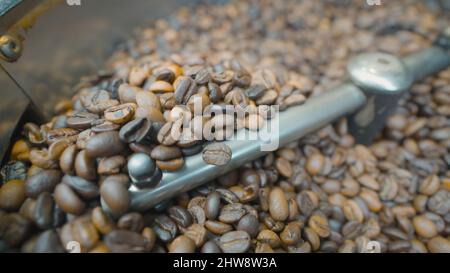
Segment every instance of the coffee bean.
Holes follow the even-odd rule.
[[[260,231],[256,238],[259,243],[265,243],[269,245],[273,248],[277,248],[280,246],[281,242],[279,236],[274,232],[270,230],[265,229],[265,230]]]
[[[182,158],[178,158],[174,159],[166,161],[157,160],[156,163],[159,169],[167,171],[176,171],[183,167],[184,165],[184,159]]]
[[[293,174],[293,170],[291,165],[289,161],[284,158],[280,157],[276,159],[275,164],[276,167],[279,173],[283,176],[288,178],[292,176]]]
[[[188,237],[184,235],[180,235],[171,242],[168,248],[170,253],[192,253],[194,252],[196,247],[195,246],[194,242]]]
[[[97,172],[101,175],[110,175],[119,173],[126,163],[126,159],[123,156],[119,155],[101,159],[98,164]]]
[[[73,222],[72,229],[72,235],[75,240],[80,243],[81,249],[84,252],[88,251],[94,247],[99,240],[99,235],[95,227],[91,221],[87,217],[86,219],[82,218],[83,219],[78,219]]]
[[[233,223],[238,222],[246,213],[246,211],[243,205],[239,203],[231,203],[233,204],[228,204],[222,207],[218,219],[222,222],[230,224]]]
[[[178,206],[174,206],[168,209],[169,215],[169,216],[174,222],[180,226],[185,227],[185,228],[191,225],[193,222],[191,214],[185,209],[182,207]]]
[[[75,129],[71,128],[58,128],[60,129],[55,129],[51,130],[46,133],[46,141],[48,145],[50,145],[54,142],[58,140],[64,139],[69,141],[73,141],[77,139],[77,135],[79,134],[79,131]]]
[[[162,241],[167,243],[168,242],[172,241],[175,237],[178,231],[175,222],[165,215],[159,215],[155,220],[155,221],[152,227],[156,234],[158,238]]]
[[[449,253],[450,251],[450,240],[444,238],[440,236],[436,236],[428,241],[427,246],[428,250],[432,253]]]
[[[0,208],[4,210],[10,211],[14,211],[18,210],[27,197],[26,190],[25,182],[22,180],[11,180],[0,187]]]
[[[183,76],[179,77],[178,77],[174,84],[174,96],[177,103],[182,104],[186,104],[190,97],[197,91],[197,87],[195,82],[192,78]]]
[[[435,224],[424,216],[417,216],[413,218],[413,223],[415,230],[418,235],[423,237],[426,238],[431,238],[436,236],[438,232],[436,227]]]
[[[77,155],[75,159],[75,171],[77,175],[87,180],[95,180],[97,176],[96,168],[96,164],[95,159],[87,155],[87,150],[81,150]]]
[[[172,92],[174,91],[174,87],[169,83],[165,81],[156,81],[152,83],[151,84],[148,89],[148,91],[156,93]],[[137,99],[138,101],[138,98]]]
[[[50,228],[52,224],[53,212],[54,202],[52,197],[49,192],[44,192],[40,194],[36,200],[36,202],[34,210],[34,221],[38,227],[42,229],[46,229]]]
[[[65,251],[59,239],[56,231],[54,230],[48,230],[43,232],[37,237],[32,250],[35,253],[64,253]]]
[[[64,150],[60,157],[59,161],[59,165],[62,171],[67,174],[73,174],[74,172],[75,159],[77,154],[77,149],[76,145],[71,145],[64,149]]]
[[[138,93],[137,91],[135,98],[136,98],[136,102],[138,106],[144,109],[148,109],[152,108],[161,109],[161,105],[160,100],[153,92],[143,91],[139,91]]]
[[[107,132],[101,133],[90,138],[86,145],[86,156],[91,157],[107,157],[122,153],[125,148],[124,144],[120,141],[119,133],[115,131],[110,131],[112,132]]]
[[[71,128],[83,130],[90,128],[99,117],[97,114],[95,114],[87,112],[78,112],[67,118],[66,123],[69,128]]]
[[[195,243],[196,247],[199,247],[203,245],[206,239],[207,233],[206,229],[203,226],[203,224],[198,224],[194,223],[188,227],[184,233],[184,235],[190,238]]]
[[[110,98],[110,94],[107,91],[103,90],[97,90],[93,91],[87,90],[87,92],[82,93],[80,97],[81,102],[83,105],[89,112],[97,114],[103,113],[104,111],[110,107],[115,106],[119,104],[117,100],[113,99]]]
[[[113,230],[105,236],[104,241],[107,246],[112,252],[119,253],[134,253],[145,252],[149,251],[152,247],[151,243],[143,236],[138,233],[126,230]]]
[[[301,232],[300,228],[298,224],[294,222],[292,222],[285,226],[285,227],[281,233],[280,234],[280,238],[283,244],[288,245],[295,245],[300,242],[301,238]]]
[[[204,224],[206,220],[206,217],[205,212],[203,208],[197,205],[195,205],[193,206],[188,208],[188,210],[191,214],[193,217],[194,222],[200,224]]]
[[[207,219],[211,220],[215,220],[218,216],[220,211],[220,194],[216,192],[213,192],[209,194],[206,200],[205,209]]]
[[[141,232],[144,227],[144,220],[141,214],[135,212],[131,212],[131,213],[124,214],[124,215],[120,217],[117,223],[117,227],[121,229],[124,229],[136,232]]]
[[[111,232],[114,228],[114,223],[112,219],[103,211],[101,207],[97,207],[92,210],[91,219],[91,221],[96,228],[101,234],[105,235]]]
[[[25,183],[27,197],[31,197],[36,198],[40,193],[45,192],[53,192],[55,187],[61,180],[62,175],[60,171],[54,170],[43,170],[30,177],[28,177]]]
[[[221,236],[219,240],[219,246],[224,253],[243,253],[247,251],[250,246],[250,236],[244,231],[231,231]]]
[[[237,225],[237,230],[241,230],[246,232],[253,238],[258,234],[259,226],[258,218],[256,216],[249,214],[247,214],[240,219]]]
[[[314,175],[316,175],[320,173],[324,167],[325,159],[320,153],[316,153],[308,157],[305,167],[309,174]]]
[[[159,131],[157,137],[158,142],[163,145],[169,146],[175,144],[177,140],[176,140],[172,137],[171,132],[173,124],[172,122],[167,122]]]
[[[327,218],[323,215],[319,214],[314,214],[309,218],[308,223],[310,228],[318,235],[323,238],[328,237],[330,234],[330,229]]]
[[[111,107],[105,110],[104,115],[104,116],[106,120],[116,124],[122,124],[127,122],[133,117],[134,113],[137,108],[136,104],[132,103],[125,103],[127,104],[123,104],[116,106]]]
[[[182,156],[181,150],[178,147],[174,146],[169,146],[159,145],[155,147],[154,147],[151,154],[151,157],[156,160],[166,161],[178,158]]]
[[[221,253],[221,249],[218,246],[214,241],[208,241],[202,246],[201,251],[203,253]]]
[[[151,140],[152,128],[152,123],[147,119],[143,118],[139,118],[125,124],[120,130],[119,133],[120,140],[126,143],[136,142],[141,143],[149,142]]]
[[[221,143],[214,143],[206,146],[203,150],[202,159],[203,157],[204,162],[211,165],[222,166],[226,165],[230,161],[232,156],[232,152],[230,148],[225,144]]]
[[[118,91],[118,96],[121,103],[136,103],[136,95],[141,89],[135,86],[130,85],[126,83],[122,83],[118,88],[117,93]]]
[[[286,220],[289,215],[289,209],[287,200],[282,189],[280,188],[273,188],[269,196],[269,208],[270,214],[275,220],[282,221]]]
[[[17,246],[23,242],[27,237],[30,233],[32,229],[31,222],[21,215],[17,213],[8,213],[10,214],[4,213],[3,216],[0,212],[0,235],[4,241],[10,246],[13,247]]]
[[[56,186],[54,193],[55,202],[64,212],[76,215],[79,215],[84,212],[85,208],[85,204],[75,193],[67,184],[61,183]]]
[[[111,209],[114,214],[121,214],[125,213],[128,209],[130,204],[130,196],[128,191],[126,187],[121,183],[117,181],[104,181],[100,188],[100,193],[102,198],[110,209]]]

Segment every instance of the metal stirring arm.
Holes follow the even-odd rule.
[[[283,112],[279,113],[279,136],[274,135],[273,141],[279,141],[280,147],[318,129],[343,116],[351,114],[349,118],[349,128],[358,143],[370,143],[384,125],[385,118],[396,105],[401,95],[409,89],[413,83],[444,69],[450,66],[450,57],[449,48],[445,48],[450,40],[449,29],[441,35],[439,44],[411,55],[402,60],[389,54],[377,53],[363,54],[352,59],[348,65],[350,81],[317,97],[308,99],[305,104],[292,107]],[[201,153],[185,158],[185,166],[177,172],[165,172],[161,181],[154,189],[140,189],[133,186],[129,189],[132,197],[131,210],[143,211],[151,208],[163,201],[195,188],[250,161],[265,155],[269,151],[264,151],[260,148],[267,143],[261,139],[249,141],[231,140],[224,142],[232,149],[232,160],[225,166],[218,167],[204,163]],[[255,133],[244,129],[236,132],[237,140],[243,133],[250,137]],[[103,207],[108,210],[107,206],[102,202]]]

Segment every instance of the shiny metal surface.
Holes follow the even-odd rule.
[[[409,56],[404,59],[404,62],[408,69],[412,74],[416,82],[428,76],[436,73],[449,66],[450,66],[450,52],[445,50],[440,47],[435,46],[425,49]]]
[[[365,103],[366,99],[363,93],[355,86],[351,84],[344,84],[333,90],[325,93],[324,95],[310,99],[303,105],[292,107],[283,112],[279,113],[279,136],[273,133],[272,138],[278,138],[264,141],[260,139],[251,141],[239,140],[232,140],[224,142],[232,149],[232,160],[225,166],[220,166],[208,165],[202,161],[202,153],[186,158],[185,165],[181,170],[172,173],[164,172],[162,180],[156,188],[147,190],[140,190],[136,187],[132,186],[130,189],[132,196],[132,209],[142,211],[151,208],[166,199],[170,198],[199,186],[217,177],[243,165],[245,163],[262,156],[269,151],[261,151],[261,146],[266,144],[271,140],[275,141],[279,140],[279,146],[282,146],[320,128],[336,119],[354,111]],[[245,137],[256,139],[255,133],[244,129],[237,132],[236,139],[243,139],[243,134],[249,134]]]

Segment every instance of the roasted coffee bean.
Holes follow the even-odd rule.
[[[175,144],[177,140],[176,140],[172,137],[171,132],[173,124],[172,122],[168,122],[162,126],[158,133],[157,138],[158,142],[163,145],[169,146]]]
[[[86,90],[87,92],[82,93],[80,97],[81,102],[83,105],[89,112],[97,114],[103,113],[104,111],[110,107],[118,105],[118,101],[110,98],[110,94],[107,91],[103,90],[93,90],[95,91]]]
[[[173,86],[169,83],[165,81],[156,81],[152,83],[151,83],[148,89],[148,91],[156,93],[173,92],[174,90]]]
[[[324,215],[320,214],[314,214],[309,218],[308,223],[310,228],[322,238],[327,237],[330,235],[330,228],[328,223],[328,219]]]
[[[23,203],[27,197],[26,190],[25,182],[22,180],[10,180],[0,187],[0,209],[11,211],[17,211]]]
[[[65,251],[64,247],[62,246],[56,231],[54,230],[48,230],[43,232],[37,237],[32,250],[35,253],[64,253]]]
[[[25,183],[27,197],[31,197],[36,198],[40,193],[45,192],[53,192],[55,187],[61,180],[62,175],[60,171],[54,170],[43,170],[30,177],[28,177]]]
[[[423,237],[426,238],[430,238],[435,237],[438,233],[438,231],[435,224],[430,220],[424,216],[417,216],[412,219],[415,230],[418,235]]]
[[[185,228],[191,225],[193,222],[191,214],[184,208],[179,206],[174,206],[168,209],[169,216],[174,222],[180,226],[185,227]]]
[[[152,227],[156,234],[159,239],[164,242],[169,242],[173,240],[177,234],[178,231],[175,223],[172,219],[165,215],[159,215],[155,220],[155,221]]]
[[[233,228],[231,225],[217,221],[211,220],[207,220],[204,225],[209,231],[217,235],[221,235],[233,230]]]
[[[161,109],[161,104],[159,99],[153,92],[143,91],[139,91],[138,93],[137,91],[135,98],[136,98],[136,102],[139,107],[146,109],[154,108],[159,109]]]
[[[105,119],[115,124],[122,124],[127,122],[132,119],[134,113],[137,108],[136,104],[132,103],[125,103],[127,104],[123,104],[116,106],[111,107],[105,110],[104,115]],[[159,103],[159,98],[158,101]]]
[[[122,83],[118,88],[117,93],[118,91],[118,96],[121,103],[127,103],[131,102],[132,103],[136,103],[136,95],[141,89],[135,86],[132,86],[126,83]]]
[[[111,209],[114,214],[121,214],[125,213],[128,209],[130,204],[130,195],[127,189],[124,184],[117,181],[112,180],[112,181],[103,182],[100,188],[100,193],[102,198],[110,209]]]
[[[283,191],[281,188],[275,188],[270,192],[269,199],[269,208],[270,214],[272,218],[278,221],[282,221],[286,220],[289,215],[289,209],[287,200]]]
[[[427,246],[428,250],[432,253],[449,253],[450,251],[450,240],[446,239],[445,238],[440,236],[436,236],[428,241]]]
[[[31,222],[21,215],[17,213],[4,213],[3,216],[0,212],[0,236],[9,246],[13,247],[17,246],[25,240],[30,233],[32,229]]]
[[[62,171],[67,174],[73,174],[74,172],[75,164],[75,160],[77,153],[77,149],[76,145],[71,145],[64,149],[64,150],[59,159],[59,165]]]
[[[15,180],[25,180],[27,177],[27,168],[25,164],[23,162],[19,161],[10,161],[3,166],[0,171],[1,182],[0,183],[2,184],[8,181]]]
[[[203,253],[221,253],[221,250],[217,244],[213,241],[208,241],[202,246],[201,251]]]
[[[87,155],[87,150],[81,150],[77,155],[75,159],[75,171],[77,175],[78,176],[83,178],[87,180],[95,180],[97,176],[95,159]]]
[[[177,79],[174,84],[175,91],[174,92],[174,96],[177,103],[182,104],[186,104],[190,97],[197,91],[197,87],[195,82],[192,78],[183,76],[182,76],[178,78]]]
[[[67,118],[66,123],[69,128],[79,129],[80,130],[84,130],[90,128],[99,117],[97,114],[95,114],[87,112],[78,112]]]
[[[120,140],[126,143],[136,142],[140,143],[144,143],[150,141],[152,130],[152,123],[148,119],[142,118],[138,118],[129,122],[122,127],[119,132],[119,136]]]
[[[159,145],[155,147],[154,147],[151,154],[151,157],[156,160],[166,161],[178,158],[182,156],[181,150],[178,147],[174,146],[169,146]]]
[[[206,220],[206,217],[205,212],[203,208],[197,205],[195,205],[193,206],[188,208],[188,210],[191,214],[194,222],[200,224],[204,224]]]
[[[232,154],[230,147],[223,143],[214,143],[206,146],[203,150],[203,152],[202,157],[205,162],[206,163],[211,165],[222,166],[226,165],[231,160]]]
[[[75,241],[79,242],[81,247],[81,251],[85,252],[91,249],[96,245],[100,238],[98,233],[93,223],[87,218],[79,218],[74,221],[72,225],[72,235]]]
[[[215,220],[218,216],[220,211],[220,194],[217,192],[211,192],[207,197],[205,207],[205,211],[207,219],[211,220]]]
[[[182,158],[178,158],[166,161],[157,160],[156,163],[159,169],[166,171],[176,171],[183,167],[185,162],[184,163],[184,159],[181,157]]]
[[[40,194],[36,200],[36,202],[34,210],[34,218],[33,216],[34,221],[39,228],[43,229],[47,229],[51,227],[52,223],[54,203],[53,198],[50,193],[46,192],[44,192]]]
[[[194,252],[196,247],[194,242],[188,237],[184,235],[180,235],[171,242],[168,247],[170,253],[192,253]]]
[[[280,246],[281,242],[281,241],[278,235],[274,232],[266,229],[259,232],[256,238],[259,243],[265,243],[269,245],[273,248],[277,248]]]
[[[222,222],[230,224],[238,222],[246,213],[246,211],[243,205],[239,203],[231,203],[233,204],[228,204],[222,207],[218,219]]]
[[[194,223],[188,227],[184,233],[184,235],[188,237],[192,240],[193,240],[197,248],[203,245],[206,239],[207,233],[206,229],[204,228],[203,224],[198,224]]]
[[[105,132],[94,136],[89,139],[86,145],[86,155],[89,157],[106,157],[116,155],[121,153],[125,148],[124,144],[120,141],[119,133],[116,131],[111,131],[109,132]]]
[[[117,223],[118,228],[132,231],[137,232],[141,232],[144,227],[144,220],[141,214],[135,212],[131,212],[131,213],[124,214],[124,215],[120,217]]]
[[[208,91],[209,97],[212,103],[216,103],[220,101],[222,98],[223,97],[222,92],[218,84],[211,82],[209,82],[208,85]]]
[[[295,245],[300,242],[301,238],[301,232],[300,228],[298,224],[294,222],[290,222],[292,223],[287,224],[283,230],[280,234],[280,238],[283,244],[288,245]]]
[[[114,223],[112,219],[103,211],[101,207],[97,207],[92,210],[91,217],[91,221],[96,228],[100,233],[105,235],[111,232],[114,228]]]
[[[245,231],[253,238],[258,234],[259,226],[258,218],[255,216],[251,214],[246,214],[248,215],[243,216],[239,221],[236,229],[239,230]]]
[[[84,199],[91,199],[97,197],[99,194],[99,189],[97,185],[92,182],[91,182],[80,177],[75,176],[65,175],[62,179],[62,183],[64,183],[69,186],[73,190]]]
[[[118,174],[126,164],[126,158],[120,155],[110,157],[101,159],[98,164],[97,171],[98,174],[103,175],[107,175]]]
[[[282,157],[280,157],[276,159],[275,164],[277,171],[283,176],[287,178],[290,178],[293,174],[293,170],[291,165],[289,161]]]
[[[224,253],[243,253],[247,251],[249,249],[250,245],[250,236],[244,231],[231,231],[221,236],[219,240],[219,246]]]
[[[71,128],[58,128],[60,129],[55,129],[51,130],[46,133],[46,141],[48,145],[50,145],[54,142],[58,140],[64,139],[70,141],[75,141],[77,138],[78,133],[79,135],[79,130],[78,130]]]
[[[152,248],[152,244],[143,236],[138,233],[126,230],[113,230],[105,236],[104,241],[107,246],[112,252],[117,253],[132,253],[147,252]]]
[[[86,207],[86,205],[68,185],[64,183],[61,183],[56,186],[54,193],[55,202],[64,212],[76,215],[79,215],[83,213]]]

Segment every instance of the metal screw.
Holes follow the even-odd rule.
[[[21,40],[17,37],[13,35],[9,34],[5,34],[0,37],[0,58],[1,58],[6,61],[10,62],[14,62],[21,56],[23,47]]]

